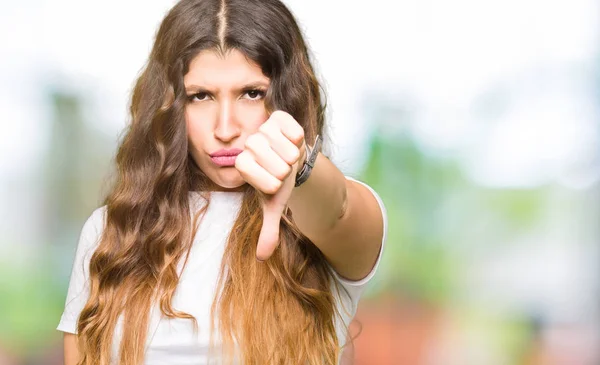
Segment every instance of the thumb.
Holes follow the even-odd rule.
[[[263,221],[257,245],[257,249],[256,256],[259,261],[263,261],[269,258],[273,254],[279,243],[279,232],[280,222],[285,206],[285,204],[278,203],[273,196],[270,196],[265,198],[263,205]]]
[[[256,256],[259,261],[263,261],[269,258],[273,253],[279,244],[279,240],[280,222],[286,208],[294,187],[296,174],[298,168],[297,164],[293,164],[291,172],[285,180],[279,191],[272,195],[263,195],[263,201],[262,205],[263,211],[263,222],[257,245],[257,249]]]

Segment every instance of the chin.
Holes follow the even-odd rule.
[[[224,189],[234,189],[239,188],[246,184],[246,183],[238,172],[236,170],[235,174],[218,174],[213,181],[214,183]]]
[[[241,182],[239,183],[218,183],[219,186],[225,189],[235,189],[243,186],[244,184],[245,186],[245,182]]]

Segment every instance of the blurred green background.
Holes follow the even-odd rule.
[[[286,2],[300,20],[328,95],[330,131],[326,151],[343,172],[368,183],[380,194],[388,211],[389,229],[383,260],[361,303],[353,330],[363,330],[348,355],[356,365],[563,365],[600,365],[600,101],[599,2],[586,0],[560,1],[371,1],[368,7],[358,2],[343,3],[291,0]],[[131,86],[147,56],[158,23],[173,1],[140,2],[36,1],[0,1],[0,108],[3,117],[0,143],[0,364],[62,364],[62,334],[55,330],[61,315],[78,236],[83,223],[102,200],[119,136],[128,119],[126,107]]]

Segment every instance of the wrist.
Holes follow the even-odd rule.
[[[310,175],[316,161],[319,152],[321,148],[322,139],[320,135],[317,135],[314,145],[311,147],[307,146],[304,142],[304,158],[300,160],[304,161],[298,168],[296,176],[295,187],[298,187],[306,181]]]
[[[298,161],[297,169],[297,173],[299,173],[307,159],[308,152],[307,151],[307,145],[305,141],[300,149],[300,157]]]

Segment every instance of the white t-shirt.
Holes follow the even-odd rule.
[[[185,319],[162,317],[158,305],[154,305],[151,311],[146,349],[145,364],[149,365],[166,364],[176,365],[193,364],[207,364],[210,324],[210,308],[215,295],[220,265],[229,233],[233,225],[244,193],[230,192],[211,192],[211,202],[199,227],[186,265],[181,274],[177,289],[173,299],[173,308],[193,315],[198,323],[198,332],[194,335],[192,321]],[[65,307],[57,329],[64,332],[77,333],[77,319],[89,296],[89,261],[98,244],[105,222],[106,205],[94,211],[83,226],[76,253],[68,290]],[[341,297],[334,291],[341,318],[336,318],[336,330],[341,347],[346,341],[346,328],[356,313],[358,302],[367,284],[374,275],[379,265],[387,234],[387,213],[381,198],[371,187],[350,177],[345,178],[364,184],[376,197],[384,217],[384,232],[379,256],[371,272],[360,281],[349,281],[334,273],[334,277],[348,292],[349,296],[340,290]],[[122,332],[122,316],[117,323],[113,339],[113,361],[117,362],[119,345]],[[191,209],[198,209],[205,201],[196,193],[190,193]]]

